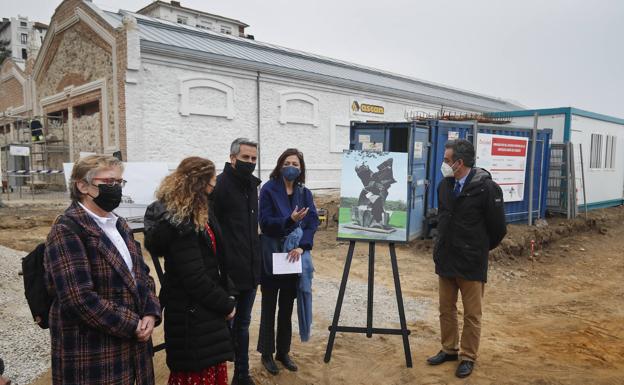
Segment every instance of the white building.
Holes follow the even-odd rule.
[[[624,204],[624,119],[604,115],[569,107],[515,111],[493,114],[500,117],[509,117],[513,124],[528,127],[532,127],[534,123],[534,114],[538,113],[538,129],[548,128],[553,129],[553,142],[571,142],[574,146],[574,157],[577,192],[577,201],[582,207],[584,204],[580,153],[582,148],[587,203],[589,208],[599,208]]]
[[[118,14],[106,14],[121,24],[123,17],[137,19],[136,45],[131,48],[135,56],[126,80],[127,155],[129,160],[178,162],[188,155],[203,155],[215,160],[220,167],[228,157],[229,144],[235,137],[244,136],[258,140],[261,149],[260,164],[260,178],[267,178],[279,154],[288,147],[298,147],[306,156],[309,185],[314,188],[339,188],[342,150],[349,148],[349,126],[351,120],[404,121],[406,114],[414,112],[436,113],[443,107],[465,112],[499,111],[519,108],[507,101],[435,84],[358,65],[256,41],[222,34],[140,15],[123,12]]]
[[[57,8],[32,73],[33,114],[63,117],[71,162],[82,152],[110,153],[119,149],[128,161],[167,162],[172,169],[186,156],[197,155],[212,159],[220,169],[229,158],[229,147],[232,140],[242,136],[257,140],[261,146],[257,174],[266,181],[278,157],[286,148],[297,147],[305,154],[309,188],[339,188],[342,152],[349,147],[349,127],[351,121],[404,121],[407,115],[423,112],[433,115],[442,109],[461,112],[506,111],[524,107],[504,100],[250,39],[127,11],[105,12],[89,1],[64,0]],[[86,60],[73,60],[78,55]]]
[[[8,41],[12,57],[16,59],[25,61],[28,57],[29,53],[32,49],[37,49],[42,45],[48,26],[38,22],[29,21],[27,17],[19,16],[15,18],[5,18],[0,25],[0,41]]]
[[[169,3],[161,1],[155,1],[138,11],[137,13],[153,17],[199,28],[236,36],[245,37],[245,29],[248,25],[238,20],[224,17],[189,8],[183,7],[179,1],[172,1]]]

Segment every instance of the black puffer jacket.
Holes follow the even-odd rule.
[[[459,196],[455,198],[453,194],[455,179],[451,177],[443,179],[438,186],[438,236],[434,250],[434,260],[437,274],[444,277],[458,277],[474,281],[487,281],[488,259],[489,250],[495,248],[502,240],[506,233],[506,227],[503,197],[501,189],[491,178],[490,173],[483,169],[473,168],[466,179],[465,184]]]
[[[161,294],[161,302],[164,307],[165,319],[164,323],[167,364],[171,371],[198,371],[233,358],[233,347],[225,318],[235,308],[235,300],[230,296],[235,294],[226,273],[225,257],[222,253],[220,229],[213,217],[209,221],[216,238],[217,254],[213,252],[210,238],[205,231],[197,232],[191,224],[173,225],[162,202],[156,201],[149,206],[145,215],[145,244],[150,253],[165,257],[165,281],[162,285]]]
[[[258,232],[258,186],[261,180],[252,175],[241,175],[230,163],[226,163],[222,174],[218,176],[215,190],[213,194],[214,200],[215,214],[221,227],[224,238],[224,246],[228,260],[228,273],[239,291],[254,289],[259,284],[261,262],[260,253],[261,249]]]

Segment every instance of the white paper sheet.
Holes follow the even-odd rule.
[[[273,265],[273,275],[288,274],[296,274],[302,272],[302,267],[301,258],[297,261],[292,263],[288,261],[288,253],[272,253]]]

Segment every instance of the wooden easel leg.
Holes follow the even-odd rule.
[[[330,333],[328,341],[325,356],[323,361],[327,363],[330,361],[334,343],[337,328],[340,316],[341,309],[343,301],[347,283],[348,277],[353,256],[354,252],[355,245],[355,241],[350,241],[349,248],[345,264],[341,283],[337,300],[333,318],[332,324],[330,328]]]
[[[407,327],[401,288],[395,246],[394,242],[389,244],[389,245],[395,288],[401,329],[406,362],[406,366],[410,368],[412,367],[411,351],[408,337],[409,333]]]
[[[368,281],[368,286],[367,309],[367,329],[366,334],[367,338],[371,338],[373,333],[372,334],[373,322],[373,308],[374,286],[374,275],[375,253],[375,242],[369,242],[369,258]]]

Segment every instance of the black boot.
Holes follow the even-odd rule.
[[[431,365],[438,365],[448,361],[457,361],[458,359],[458,355],[456,354],[450,354],[443,352],[445,351],[441,351],[437,354],[427,359],[427,363]]]
[[[279,373],[279,369],[276,364],[273,358],[273,354],[262,354],[262,356],[261,361],[266,370],[270,373],[274,375],[276,375]]]
[[[289,356],[288,354],[276,354],[276,359],[282,363],[286,369],[287,369],[294,372],[298,370],[297,366],[292,360]]]
[[[467,377],[472,373],[474,366],[474,362],[465,360],[462,360],[457,368],[455,373],[458,378],[463,378]]]
[[[232,380],[231,385],[255,385],[255,383],[249,374],[245,375],[241,375],[235,372]]]

